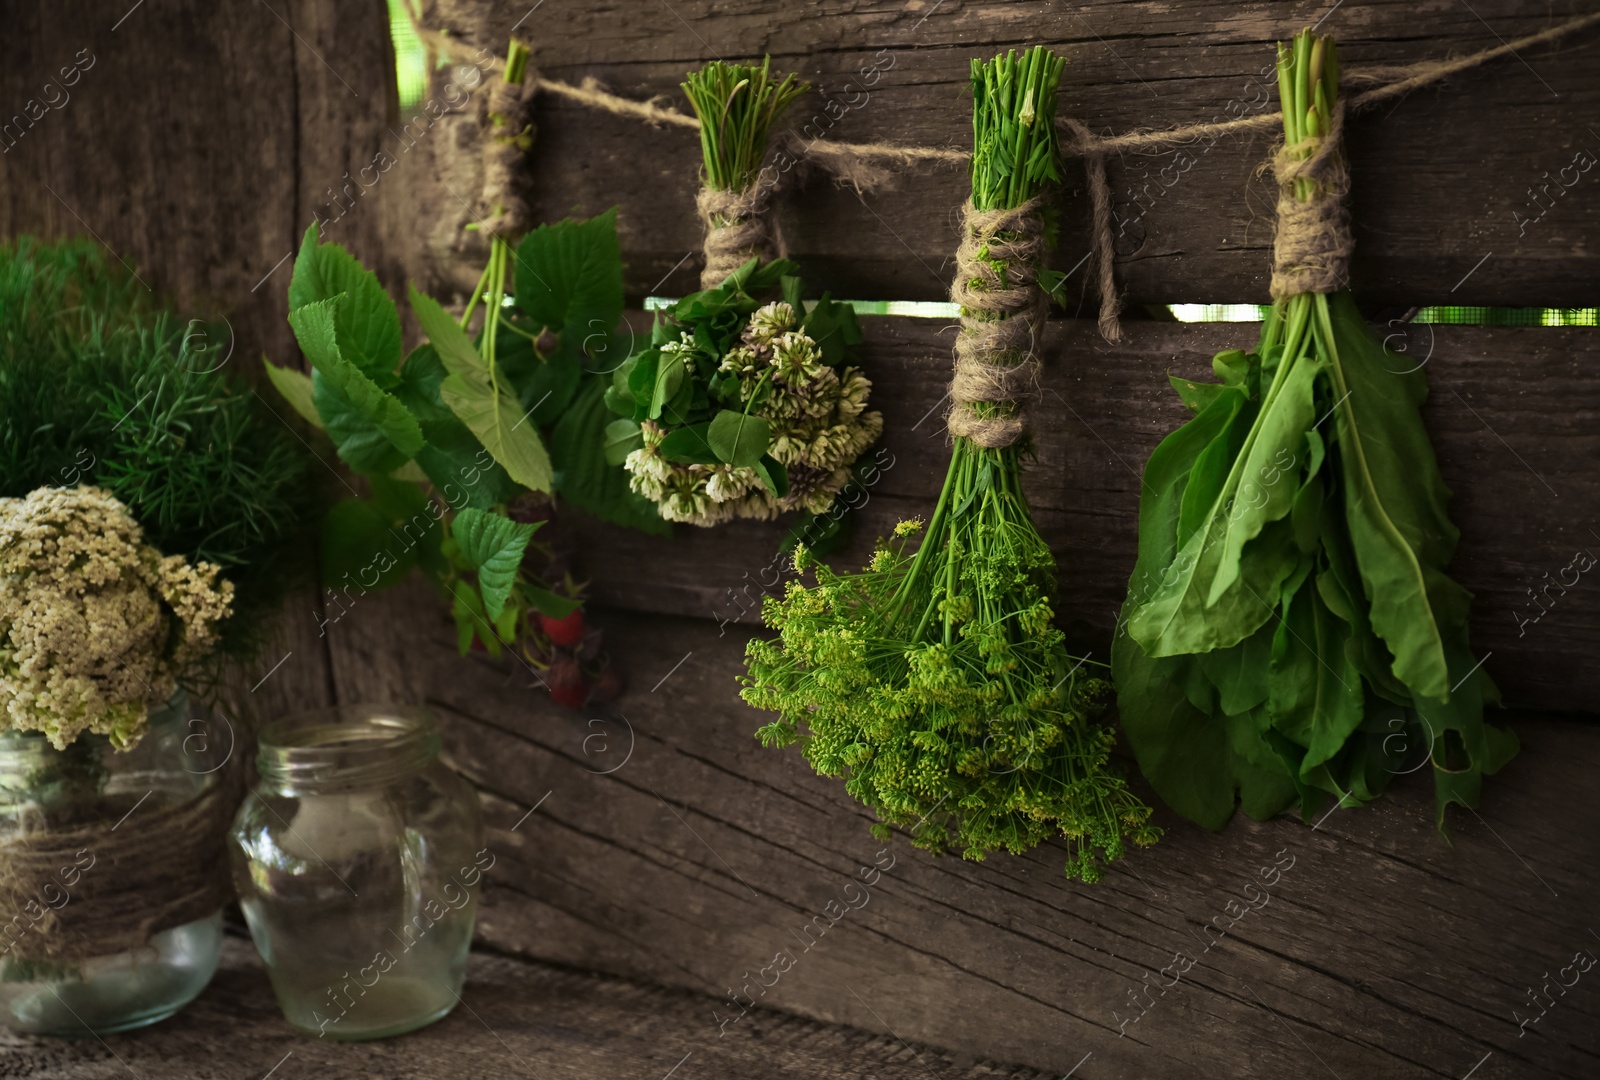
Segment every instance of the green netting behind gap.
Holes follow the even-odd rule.
[[[1532,308],[1453,306],[1427,306],[1420,309],[1412,321],[1418,323],[1460,325],[1515,326],[1600,326],[1600,308]],[[1252,304],[1175,304],[1167,307],[1179,322],[1257,322],[1264,318],[1268,306]]]

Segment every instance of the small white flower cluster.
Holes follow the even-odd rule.
[[[57,749],[63,749],[84,730],[109,736],[119,750],[133,746],[145,732],[149,706],[165,702],[175,692],[179,675],[215,644],[219,623],[230,615],[233,584],[218,578],[219,566],[167,555],[142,542],[142,530],[123,505],[102,489],[82,486],[75,488],[39,488],[24,498],[0,498],[0,729],[43,731]]]
[[[766,380],[771,391],[751,413],[769,421],[773,437],[768,453],[788,470],[789,491],[781,500],[771,495],[753,468],[668,462],[658,449],[668,431],[649,421],[642,423],[644,445],[625,460],[632,490],[655,502],[666,520],[708,526],[735,518],[772,519],[786,511],[798,509],[824,513],[849,479],[853,462],[882,434],[882,414],[866,410],[872,383],[853,366],[837,371],[822,362],[820,347],[800,329],[797,314],[789,304],[775,301],[753,312],[741,336],[741,344],[730,350],[720,363],[719,373],[737,379],[741,404],[749,402]],[[679,341],[662,346],[662,352],[692,349],[692,334],[685,333]]]

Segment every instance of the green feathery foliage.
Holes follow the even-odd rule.
[[[1021,483],[1023,445],[988,450],[957,436],[948,475],[923,541],[913,554],[906,550],[921,521],[902,522],[863,572],[840,575],[799,549],[795,566],[815,572],[816,586],[791,583],[783,599],[768,598],[763,618],[780,636],[749,643],[744,698],[781,716],[758,732],[767,745],[801,744],[807,760],[823,775],[847,777],[847,791],[878,813],[880,837],[894,824],[909,829],[915,844],[936,852],[954,845],[971,859],[999,849],[1019,853],[1058,833],[1068,841],[1067,876],[1091,882],[1100,876],[1100,859],[1120,858],[1128,842],[1151,844],[1159,835],[1144,807],[1107,763],[1114,736],[1097,722],[1111,687],[1067,654],[1063,634],[1053,625],[1054,561],[1031,518]],[[1063,62],[1046,49],[973,63],[974,121],[973,201],[981,209],[1012,209],[1030,200],[1058,176],[1051,114]]]
[[[217,563],[236,587],[235,612],[223,629],[222,652],[233,657],[249,654],[265,616],[310,569],[299,556],[310,552],[307,528],[318,500],[304,451],[293,434],[224,366],[224,328],[183,322],[159,306],[132,275],[108,262],[100,246],[80,239],[44,244],[25,238],[0,249],[0,496],[21,497],[39,486],[93,484],[107,489],[129,508],[144,530],[146,541],[166,553]]]

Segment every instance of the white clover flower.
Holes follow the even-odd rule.
[[[799,331],[782,333],[771,342],[772,364],[775,369],[775,378],[795,387],[804,386],[817,379],[825,368],[821,361],[821,352],[815,342],[807,335]]]
[[[788,303],[780,301],[765,305],[752,314],[742,335],[747,342],[753,345],[762,346],[768,345],[781,334],[796,329],[798,325],[795,311]]]

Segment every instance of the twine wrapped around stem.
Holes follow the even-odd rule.
[[[0,842],[0,945],[0,960],[70,962],[142,948],[155,933],[201,919],[218,911],[232,895],[226,869],[225,835],[234,807],[235,785],[214,781],[193,798],[163,806],[160,794],[149,796],[142,807],[130,795],[124,820],[115,821],[120,806],[107,799],[92,821],[68,825],[45,824],[36,812],[22,815],[18,831]]]
[[[532,120],[533,102],[541,80],[532,66],[531,54],[522,52],[523,66],[517,81],[508,81],[503,76],[506,69],[503,61],[500,66],[502,77],[494,78],[489,91],[483,145],[483,181],[481,197],[488,210],[478,226],[485,234],[516,237],[528,231],[532,225],[530,211],[516,178],[524,155],[531,145],[534,132]]]
[[[1036,394],[1040,365],[1036,344],[1049,301],[1035,278],[1046,254],[1041,196],[1037,196],[1013,209],[977,210],[970,198],[963,207],[962,240],[956,252],[956,272],[949,298],[961,306],[961,325],[955,348],[955,368],[949,391],[953,405],[946,421],[950,432],[984,448],[1000,448],[1017,442],[1026,430],[1025,402]]]
[[[1120,302],[1115,289],[1110,193],[1105,158],[1114,153],[1171,149],[1216,136],[1270,130],[1282,122],[1275,111],[1231,120],[1185,125],[1158,131],[1139,131],[1113,136],[1094,135],[1081,121],[1063,117],[1057,120],[1063,131],[1062,152],[1085,159],[1093,217],[1091,240],[1100,299],[1099,328],[1106,341],[1120,342]],[[1555,42],[1600,23],[1600,13],[1587,13],[1481,51],[1454,58],[1425,60],[1413,64],[1344,72],[1341,82],[1350,89],[1363,89],[1350,102],[1349,109],[1358,112],[1398,98],[1462,72],[1526,49]],[[889,174],[884,165],[903,167],[925,163],[960,165],[971,156],[965,151],[887,143],[851,143],[811,140],[804,143],[806,161],[865,191],[885,181]],[[699,128],[698,119],[655,104],[658,99],[636,101],[610,93],[589,77],[578,86],[541,78],[529,78],[528,83],[586,106],[660,126],[666,124]],[[447,55],[466,56],[472,51],[464,44],[427,27],[417,30],[429,44]]]
[[[697,211],[706,228],[703,250],[705,263],[701,276],[701,288],[708,289],[716,287],[752,257],[771,258],[775,240],[768,218],[771,187],[757,183],[740,193],[702,185],[696,199]]]
[[[1273,300],[1304,293],[1333,293],[1348,283],[1348,264],[1354,245],[1347,202],[1350,179],[1341,146],[1345,111],[1342,97],[1333,108],[1329,130],[1324,136],[1306,139],[1294,146],[1281,146],[1273,158],[1272,169],[1279,188],[1273,268],[1270,289]],[[1299,194],[1300,180],[1310,181],[1305,198]]]

